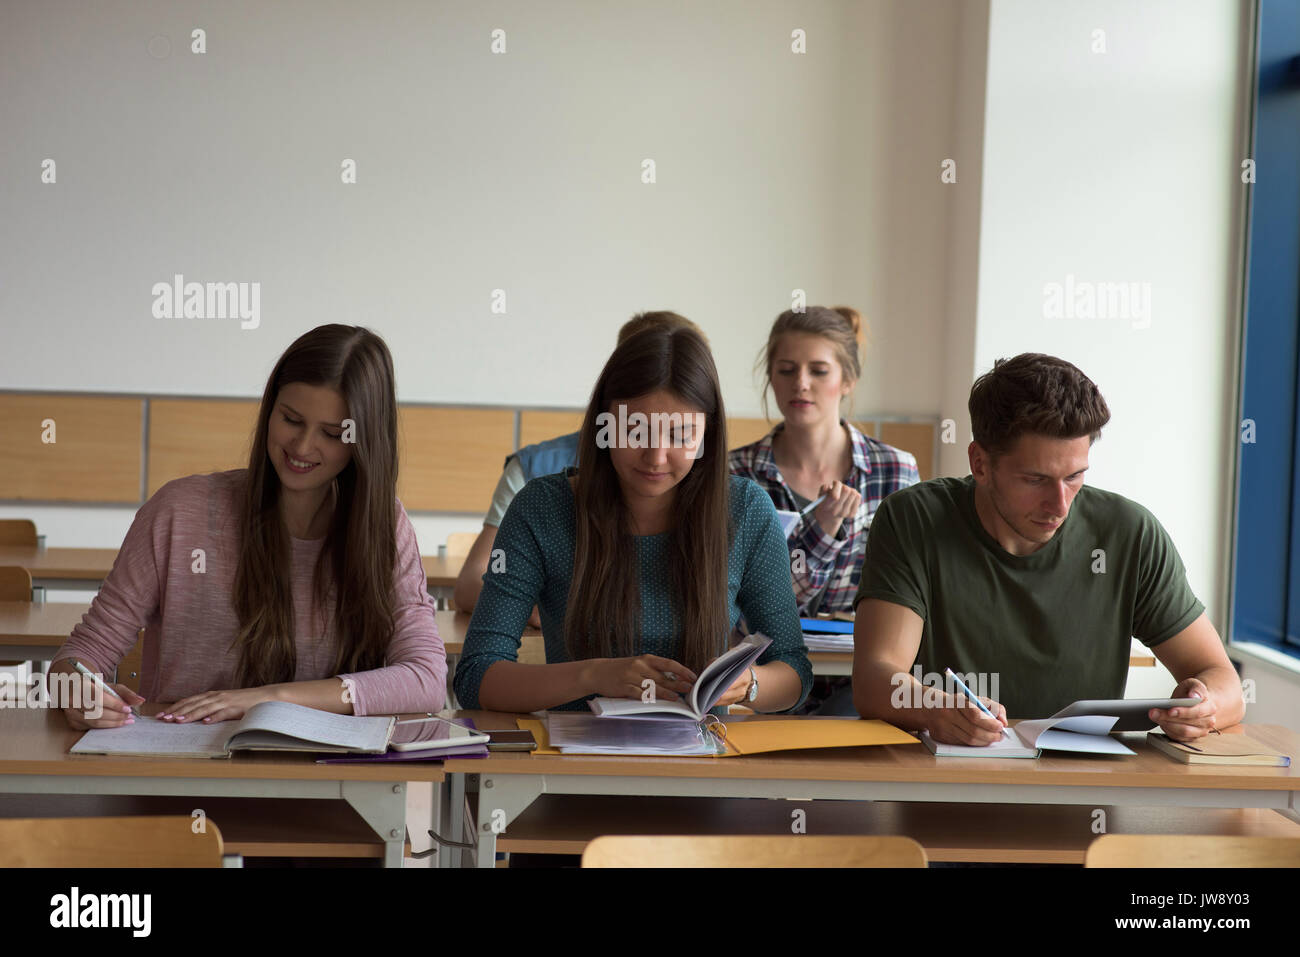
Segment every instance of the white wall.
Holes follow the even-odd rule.
[[[0,9],[0,122],[9,148],[1,154],[0,321],[21,333],[22,347],[0,351],[0,388],[148,391],[189,395],[258,395],[275,357],[302,331],[327,320],[371,324],[395,353],[400,399],[458,403],[582,406],[621,321],[642,308],[674,308],[702,323],[715,347],[729,404],[739,413],[758,411],[751,367],[767,327],[799,287],[815,302],[847,301],[865,309],[892,361],[875,365],[861,399],[871,411],[930,411],[940,369],[929,344],[912,338],[942,321],[943,256],[920,255],[943,240],[929,188],[936,144],[946,137],[957,0],[918,4],[821,0],[798,4],[718,0],[706,3],[560,0],[463,4],[450,2],[218,4],[193,2],[54,2]],[[261,282],[261,326],[242,331],[233,320],[155,319],[151,287],[178,272],[193,281]],[[344,158],[357,160],[358,184],[339,182]],[[506,290],[507,315],[490,313],[492,289]],[[207,53],[189,52],[194,27],[206,29]],[[791,53],[791,30],[806,30],[808,53]],[[491,30],[506,30],[506,54],[490,53]],[[57,184],[40,182],[40,162],[57,162]],[[658,164],[654,186],[639,179],[646,157]],[[149,54],[152,40],[171,47],[166,57]]]
[[[117,391],[257,397],[276,358],[299,333],[328,320],[369,325],[386,338],[395,356],[399,400],[498,405],[582,406],[621,321],[642,308],[673,308],[701,322],[715,349],[729,412],[759,412],[753,365],[771,322],[801,287],[812,302],[856,304],[870,321],[872,348],[854,403],[860,413],[935,414],[943,378],[947,215],[937,165],[951,150],[961,0],[656,3],[575,0],[348,4],[287,0],[273,4],[54,1],[0,6],[0,207],[6,210],[0,241],[0,389]],[[260,327],[241,331],[236,320],[154,319],[152,285],[179,272],[192,281],[261,282]],[[32,516],[51,545],[117,546],[135,510],[0,504],[0,516]],[[478,516],[417,516],[422,549],[432,552],[450,531],[478,528]],[[358,184],[340,183],[342,159],[358,161]],[[494,288],[506,289],[507,315],[489,313]],[[657,184],[639,182],[643,158],[657,161]],[[507,54],[490,53],[491,30],[506,30]],[[57,161],[57,184],[40,182],[41,160]],[[207,53],[190,53],[190,31],[206,30]],[[807,54],[791,53],[791,30],[806,31]],[[165,37],[167,56],[149,53]]]
[[[1044,351],[1070,360],[1096,381],[1112,410],[1112,421],[1092,453],[1088,483],[1119,492],[1148,506],[1169,530],[1188,568],[1189,581],[1223,631],[1226,583],[1221,560],[1229,543],[1220,519],[1230,507],[1234,347],[1238,319],[1236,261],[1241,224],[1240,140],[1241,6],[1216,0],[1042,3],[1031,0],[993,0],[990,18],[974,371],[985,371],[995,359],[1025,351]],[[1070,274],[1078,281],[1150,283],[1150,318],[1046,318],[1043,287]],[[1091,52],[1095,29],[1105,30],[1106,53]],[[970,429],[963,404],[958,418],[963,446]]]

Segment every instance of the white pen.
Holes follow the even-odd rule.
[[[799,512],[800,517],[803,518],[809,514],[820,504],[825,500],[826,496],[824,494],[812,501]]]
[[[91,672],[78,660],[73,660],[75,668],[82,674],[90,678],[104,691],[112,695],[122,701],[126,704],[125,700],[110,687],[97,675]],[[128,705],[128,712],[131,707]]]

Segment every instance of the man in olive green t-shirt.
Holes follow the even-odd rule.
[[[1120,495],[1083,486],[1090,448],[1110,414],[1096,386],[1073,365],[1047,355],[1025,354],[998,363],[974,384],[969,402],[974,439],[969,448],[971,476],[932,480],[894,493],[883,501],[871,526],[856,604],[853,686],[857,711],[911,729],[927,728],[936,740],[956,744],[986,745],[998,739],[1008,714],[1016,718],[1046,718],[1075,700],[1122,698],[1133,636],[1147,644],[1179,682],[1171,697],[1200,697],[1196,706],[1152,711],[1149,717],[1174,739],[1190,740],[1240,721],[1244,711],[1240,682],[1208,617],[1187,583],[1184,567],[1168,534],[1148,510]],[[969,677],[998,720],[983,714],[942,678],[945,668]]]

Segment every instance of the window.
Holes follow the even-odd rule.
[[[1300,656],[1300,444],[1296,437],[1300,419],[1300,79],[1300,7],[1291,0],[1262,0],[1259,6],[1254,127],[1255,182],[1251,187],[1247,257],[1247,290],[1242,368],[1241,425],[1234,551],[1232,633],[1235,640],[1258,642]]]

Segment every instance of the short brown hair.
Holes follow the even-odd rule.
[[[802,333],[820,336],[830,342],[844,378],[856,383],[861,375],[861,350],[863,335],[863,321],[859,312],[851,307],[839,306],[833,307],[811,306],[802,311],[787,310],[777,317],[770,331],[768,340],[758,359],[758,364],[763,370],[762,403],[765,417],[770,418],[767,409],[767,393],[771,383],[771,373],[777,346],[781,338],[788,333]]]
[[[1090,443],[1096,441],[1110,417],[1109,409],[1097,386],[1072,363],[1045,354],[1023,353],[1012,358],[996,360],[993,369],[978,377],[971,390],[968,405],[974,440],[994,458],[1009,451],[1022,434],[1029,433],[1063,439],[1073,439],[1088,435]]]

